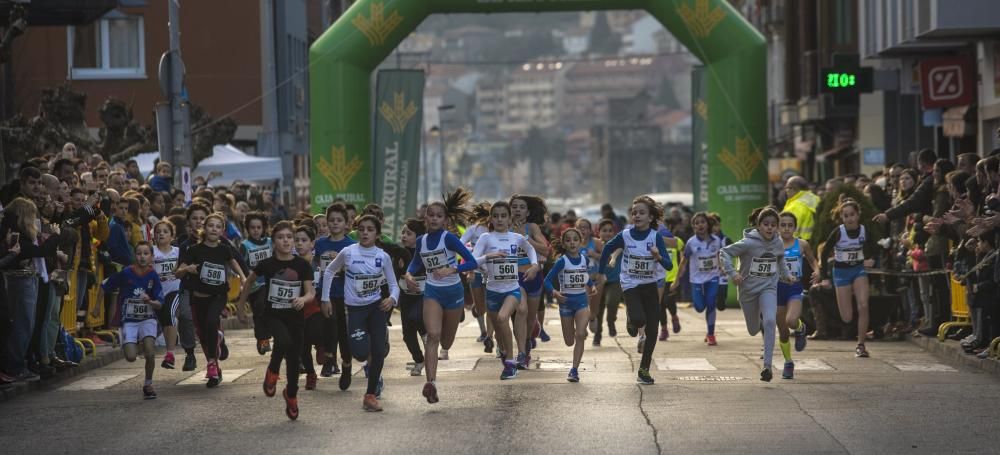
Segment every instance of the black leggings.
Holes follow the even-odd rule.
[[[261,288],[249,294],[248,299],[250,304],[253,316],[254,328],[254,335],[257,340],[266,340],[272,337],[268,325],[264,320],[265,314],[268,310],[265,292],[266,288]]]
[[[289,397],[297,397],[300,361],[304,336],[304,323],[301,312],[282,310],[277,311],[267,310],[261,319],[265,322],[269,331],[274,336],[274,344],[268,368],[272,372],[279,373],[282,360],[286,362],[287,390]]]
[[[671,283],[666,281],[663,295],[660,301],[660,317],[659,319],[661,326],[666,326],[668,322],[667,314],[668,310],[671,316],[676,316],[677,312],[676,295],[672,295],[670,291]]]
[[[329,324],[333,324],[334,329],[331,333],[335,335],[331,340],[326,352],[335,353],[339,344],[341,358],[343,363],[349,363],[351,359],[351,349],[348,338],[347,325],[347,316],[343,297],[337,298],[331,298],[333,315]]]
[[[424,363],[424,356],[418,335],[426,333],[422,316],[423,300],[423,296],[401,293],[400,296],[400,311],[402,323],[403,339],[415,363]]]
[[[220,339],[218,333],[221,328],[221,314],[225,307],[227,298],[227,294],[212,295],[205,297],[197,296],[192,293],[190,298],[193,320],[203,350],[207,359],[217,359]]]
[[[161,329],[165,327],[174,326],[173,321],[172,312],[173,306],[179,294],[179,291],[173,291],[165,295],[162,306],[157,312],[157,319]]]
[[[388,332],[386,324],[388,313],[379,309],[380,301],[364,306],[351,306],[347,308],[348,318],[348,329],[350,333],[351,352],[355,359],[359,361],[368,360],[368,369],[367,394],[375,394],[378,381],[381,376],[388,347]]]
[[[651,362],[652,354],[657,341],[657,325],[654,321],[658,319],[659,307],[659,299],[656,283],[647,283],[624,291],[625,304],[630,324],[634,327],[644,327],[646,339],[639,368],[649,369]]]
[[[315,374],[315,367],[312,358],[312,347],[315,346],[321,347],[325,350],[335,334],[328,332],[328,324],[334,321],[323,316],[322,313],[315,313],[304,320],[304,340],[302,344],[301,362],[305,372],[309,374]],[[322,359],[324,364],[327,359]],[[336,354],[330,351],[326,351],[332,354]]]

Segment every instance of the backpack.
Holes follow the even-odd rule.
[[[59,328],[59,339],[64,344],[65,352],[65,359],[75,363],[79,363],[83,360],[84,354],[83,349],[76,343],[75,338],[63,329]]]

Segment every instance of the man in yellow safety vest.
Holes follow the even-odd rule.
[[[798,238],[809,241],[811,238],[814,226],[814,218],[816,209],[820,201],[819,197],[809,190],[807,181],[802,176],[793,176],[787,181],[784,189],[788,198],[786,202],[783,210],[794,214],[797,220],[797,229],[795,234]]]

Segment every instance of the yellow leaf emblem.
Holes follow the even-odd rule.
[[[334,191],[346,191],[350,182],[360,170],[363,164],[361,160],[354,156],[349,162],[346,157],[345,147],[332,146],[331,153],[332,161],[328,161],[325,157],[321,157],[317,163],[317,167],[322,175],[327,179]]]
[[[703,119],[707,120],[708,114],[708,105],[704,100],[700,99],[695,103],[695,112]]]
[[[387,102],[383,101],[379,109],[381,115],[392,127],[393,131],[397,134],[401,134],[412,117],[417,113],[418,109],[411,99],[408,105],[405,102],[405,96],[404,92],[398,92],[394,94],[394,104],[390,106]]]
[[[684,22],[696,38],[707,38],[715,27],[725,18],[726,12],[719,6],[709,10],[710,0],[695,0],[694,10],[687,4],[681,4],[678,8],[678,12]]]
[[[394,10],[387,18],[385,15],[385,2],[379,1],[375,1],[371,4],[369,18],[360,13],[352,19],[352,24],[367,37],[372,46],[382,45],[390,34],[398,27],[404,18]]]
[[[763,156],[759,149],[750,150],[750,142],[749,137],[743,138],[736,138],[736,152],[732,153],[727,147],[724,147],[719,155],[720,160],[733,174],[740,182],[746,182],[751,178],[758,165],[764,160]]]

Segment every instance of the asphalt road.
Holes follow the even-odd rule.
[[[719,347],[703,344],[704,322],[693,310],[683,309],[683,331],[657,346],[652,373],[658,383],[641,387],[635,384],[636,340],[627,336],[621,321],[617,340],[605,337],[602,348],[586,348],[580,384],[565,381],[571,351],[561,340],[558,320],[550,319],[545,326],[554,339],[535,350],[535,364],[512,381],[499,381],[500,363],[474,341],[479,329],[471,318],[463,325],[444,372],[438,378],[441,403],[430,405],[420,396],[424,378],[410,377],[406,367],[409,357],[402,342],[397,319],[391,331],[392,351],[387,361],[382,413],[363,413],[364,378],[359,371],[349,391],[339,391],[335,378],[321,379],[317,391],[300,390],[300,419],[290,423],[280,396],[266,399],[260,388],[267,360],[257,355],[250,330],[228,333],[232,356],[222,365],[226,383],[213,390],[203,386],[203,359],[195,373],[156,369],[157,400],[141,400],[142,366],[121,361],[0,405],[0,445],[7,454],[76,453],[182,454],[331,453],[778,453],[996,453],[1000,438],[995,426],[1000,412],[1000,381],[988,373],[951,368],[909,342],[870,343],[871,359],[854,359],[852,342],[811,342],[803,353],[794,353],[798,366],[795,380],[759,381],[761,339],[748,336],[738,309],[719,313]]]

